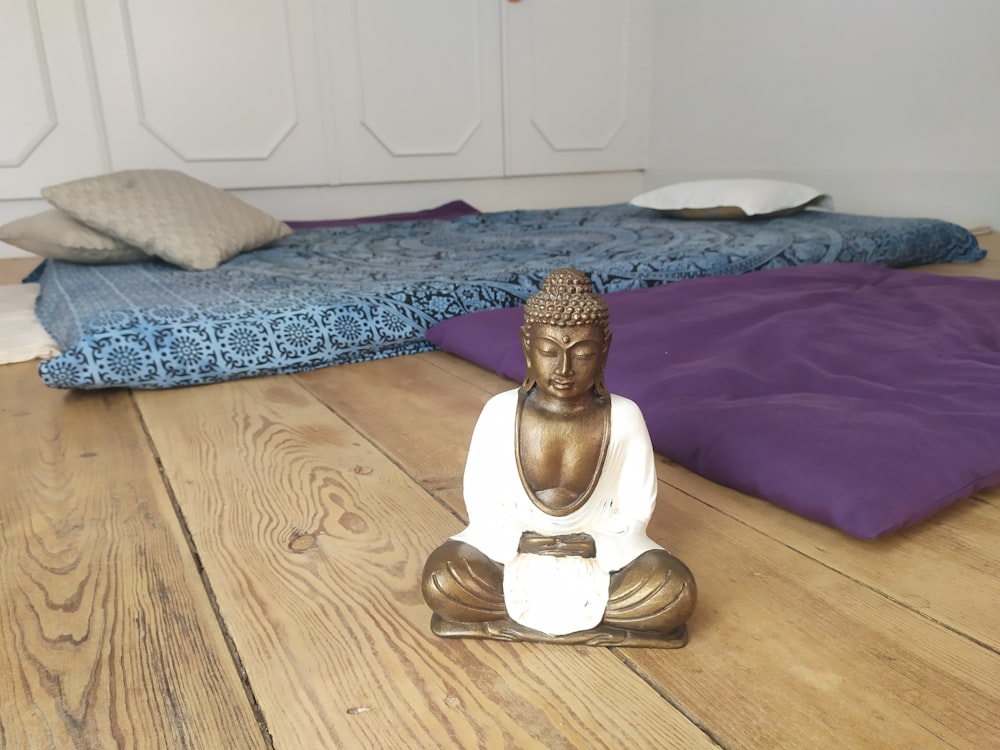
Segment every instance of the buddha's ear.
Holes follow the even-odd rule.
[[[594,390],[596,395],[603,398],[609,396],[609,391],[605,381],[604,372],[604,366],[594,384]],[[608,354],[610,349],[612,336],[610,330],[606,337],[603,350],[604,362],[605,368],[607,364]]]
[[[524,356],[525,368],[526,368],[525,377],[520,387],[521,392],[526,395],[533,389],[537,382],[531,367],[529,354],[530,348],[530,336],[529,327],[527,325],[520,327],[522,351]]]
[[[605,381],[603,373],[597,378],[594,384],[594,391],[597,396],[603,398],[609,396],[609,391]]]

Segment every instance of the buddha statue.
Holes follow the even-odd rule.
[[[593,291],[588,276],[574,269],[558,269],[546,277],[541,290],[526,301],[521,339],[527,374],[520,387],[494,396],[485,406],[474,429],[462,484],[469,520],[466,528],[431,552],[422,575],[422,593],[432,611],[431,630],[439,636],[614,646],[682,647],[687,641],[687,623],[696,603],[696,584],[687,567],[645,534],[658,492],[653,452],[641,411],[631,400],[609,393],[603,379],[611,340],[607,302]]]

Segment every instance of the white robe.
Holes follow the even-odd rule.
[[[642,414],[634,402],[618,395],[611,395],[610,437],[603,470],[591,496],[581,508],[563,517],[549,515],[536,506],[521,483],[516,460],[516,417],[518,389],[496,395],[485,405],[474,430],[464,476],[464,493],[470,524],[453,538],[471,544],[504,567],[504,592],[508,614],[518,623],[553,636],[590,629],[602,620],[608,599],[609,574],[624,567],[646,550],[662,548],[646,536],[646,526],[655,505],[657,485],[652,447]],[[583,532],[595,539],[596,558],[544,556],[517,552],[523,531],[553,536]]]

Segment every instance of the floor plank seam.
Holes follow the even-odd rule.
[[[731,750],[730,746],[714,733],[708,725],[689,710],[669,693],[663,685],[659,683],[634,662],[627,654],[625,649],[617,648],[608,648],[623,664],[627,668],[642,680],[664,700],[700,730],[715,746],[724,750]]]
[[[714,510],[768,539],[840,576],[857,585],[943,629],[954,634],[987,651],[1000,655],[1000,647],[985,642],[980,639],[926,613],[917,608],[862,580],[856,578],[778,537],[768,533],[737,515],[728,512],[663,479],[657,480],[686,497]]]
[[[426,357],[421,354],[416,355],[426,364],[443,372],[467,385],[474,387],[489,394],[490,390],[447,367],[442,366],[435,357]],[[495,375],[499,378],[507,379],[506,378],[485,368],[481,368],[484,372],[488,372]],[[509,380],[510,386],[512,388],[518,385],[517,381]],[[432,351],[445,352],[441,349],[436,349]],[[456,355],[449,355],[459,359]]]
[[[134,391],[130,390],[129,397],[138,416],[139,421],[165,490],[171,504],[214,615],[217,625],[226,645],[265,744],[268,750],[275,750],[273,739],[261,707],[249,678],[247,671],[221,611],[214,590],[206,572],[195,541],[162,461],[158,449],[146,422],[144,414],[136,401]]]

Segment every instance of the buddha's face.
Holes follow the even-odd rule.
[[[601,326],[569,326],[565,327],[536,323],[522,330],[522,340],[528,373],[543,395],[569,401],[591,397],[595,384],[603,373],[607,357],[608,341],[605,329]]]

